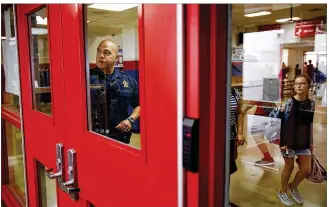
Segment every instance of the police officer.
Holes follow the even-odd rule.
[[[110,40],[102,40],[97,48],[96,61],[96,67],[90,70],[90,84],[99,83],[105,87],[98,92],[100,102],[104,101],[105,110],[101,110],[101,114],[97,116],[105,115],[105,118],[101,120],[107,122],[100,125],[106,129],[100,129],[105,135],[125,143],[130,143],[131,131],[134,122],[139,118],[140,114],[138,87],[136,80],[128,74],[114,67],[117,59],[118,51],[118,47],[116,43]],[[129,106],[133,107],[133,111],[129,116],[128,111]],[[103,93],[105,97],[100,97]],[[95,102],[95,100],[91,100],[91,103]],[[98,109],[92,108],[93,111]],[[91,95],[91,99],[95,96]]]

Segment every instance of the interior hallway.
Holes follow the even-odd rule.
[[[231,176],[230,193],[230,201],[242,207],[249,207],[284,206],[279,200],[277,196],[277,192],[280,187],[280,177],[284,166],[284,162],[277,145],[267,144],[269,149],[270,154],[275,158],[275,165],[271,167],[259,167],[254,165],[254,162],[262,158],[262,155],[255,143],[251,135],[247,139],[248,145],[243,147],[238,147],[238,159],[237,161],[238,171]],[[326,182],[315,184],[305,179],[300,185],[299,188],[300,193],[304,196],[305,201],[304,206],[311,207],[321,207],[326,206],[327,201]],[[315,147],[314,154],[325,169],[327,169],[326,149],[327,143],[327,126],[323,124],[317,123],[314,126],[314,145]],[[293,177],[298,170],[298,166],[295,162],[295,168],[290,179],[293,179]],[[301,205],[295,204],[296,207]]]

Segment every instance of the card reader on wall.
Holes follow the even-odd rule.
[[[184,169],[185,169],[192,172],[198,172],[199,152],[199,121],[195,119],[189,118],[184,118],[183,123],[183,165]]]

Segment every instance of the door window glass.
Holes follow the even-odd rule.
[[[139,94],[138,31],[138,23],[137,4],[92,4],[85,7],[86,13],[85,17],[86,33],[87,78],[88,110],[89,129],[96,133],[129,145],[136,148],[140,148],[140,117]]]
[[[21,201],[25,202],[25,183],[24,168],[25,170],[24,164],[22,144],[23,144],[21,130],[17,128],[8,122],[3,120],[4,130],[4,138],[5,138],[4,142],[6,145],[7,158],[8,168],[8,181],[9,185],[15,192],[19,197]]]
[[[13,6],[11,6],[7,9],[2,11],[2,22],[4,30],[2,32],[3,37],[1,39],[1,72],[3,74],[2,79],[3,96],[2,103],[10,105],[18,111],[19,111],[19,93],[20,89],[19,76],[19,67],[17,49],[17,41],[15,31],[15,11]]]
[[[51,116],[52,112],[51,86],[51,82],[49,52],[49,48],[47,8],[44,8],[28,16],[29,26],[30,51],[31,61],[31,73],[33,101],[33,106],[35,110],[42,112]]]
[[[327,10],[326,4],[233,4],[232,9],[232,40],[231,44],[232,50],[232,68],[231,117],[230,194],[229,201],[239,206],[270,206],[285,203],[296,202],[292,196],[296,197],[299,203],[302,199],[296,192],[296,188],[303,197],[303,201],[306,206],[316,205],[321,206],[326,206],[326,182],[315,185],[310,181],[302,178],[308,175],[310,169],[311,149],[314,149],[313,153],[325,169],[327,164],[326,155],[327,112],[326,99],[326,64],[327,58],[325,46],[327,32],[326,28]],[[290,172],[293,194],[287,189]],[[243,117],[241,123],[238,123],[240,113]],[[279,108],[282,104],[286,108]],[[243,146],[235,147],[241,143]],[[240,128],[242,133],[238,134]],[[287,179],[283,183],[282,179]]]
[[[38,183],[39,203],[41,207],[56,207],[57,205],[56,182],[56,179],[50,179],[46,176],[45,171],[46,169],[44,165],[38,161],[37,162],[37,167]]]

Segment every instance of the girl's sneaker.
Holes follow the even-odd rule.
[[[293,189],[291,186],[291,183],[288,184],[288,189],[291,191],[292,195],[292,196],[294,199],[298,204],[302,204],[304,203],[304,199],[303,198],[300,194],[297,188]]]
[[[294,204],[292,200],[290,198],[287,193],[282,193],[280,190],[277,195],[278,195],[279,198],[282,203],[288,206],[293,206]]]

